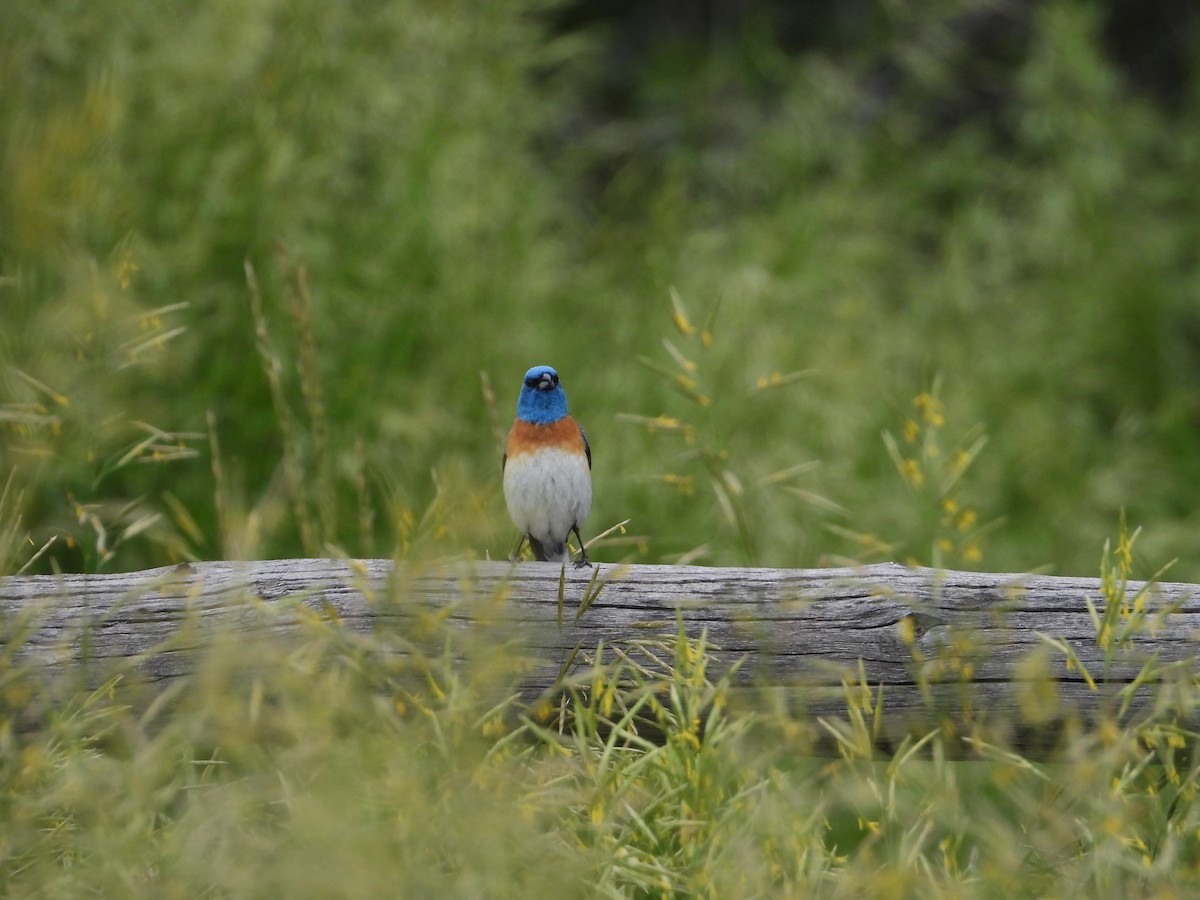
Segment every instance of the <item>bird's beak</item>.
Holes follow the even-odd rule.
[[[551,378],[548,374],[543,374],[540,378],[537,387],[539,391],[548,391],[553,389],[554,384]]]

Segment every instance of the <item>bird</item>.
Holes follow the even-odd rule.
[[[516,418],[508,435],[502,466],[504,495],[509,514],[522,535],[513,554],[516,559],[527,539],[536,560],[564,562],[568,559],[566,540],[573,531],[581,549],[576,568],[591,565],[578,528],[589,513],[592,497],[590,445],[583,429],[568,412],[567,398],[557,371],[549,365],[537,365],[526,371],[518,398]]]

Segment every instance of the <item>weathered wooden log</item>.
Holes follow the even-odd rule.
[[[1146,706],[1156,682],[1192,673],[1200,637],[1200,585],[1162,583],[1144,592],[1144,617],[1129,646],[1105,655],[1088,602],[1102,613],[1105,601],[1099,579],[944,571],[884,564],[855,568],[802,570],[612,565],[580,570],[548,563],[460,562],[432,566],[394,565],[387,561],[305,560],[210,562],[124,574],[15,577],[0,580],[1,639],[19,644],[18,657],[58,666],[85,663],[94,670],[130,658],[151,681],[168,681],[190,671],[207,639],[218,631],[250,641],[296,627],[300,608],[323,611],[353,631],[411,628],[414,602],[424,609],[441,608],[453,624],[470,629],[482,610],[519,640],[532,661],[526,689],[532,694],[549,689],[570,654],[675,632],[679,622],[692,638],[705,632],[714,650],[713,676],[740,660],[737,682],[764,688],[788,687],[809,716],[845,715],[847,687],[864,677],[873,690],[882,684],[887,731],[894,736],[928,722],[933,711],[953,716],[958,708],[1042,724],[1067,714],[1093,715],[1142,674],[1131,710]],[[1130,604],[1144,584],[1125,585]],[[1081,669],[1106,683],[1091,686]],[[1068,665],[1066,647],[1080,663]],[[1117,617],[1115,632],[1131,619]]]

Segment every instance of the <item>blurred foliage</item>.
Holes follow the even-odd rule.
[[[1193,723],[1199,697],[1193,668],[1160,661],[1143,643],[1170,620],[1150,593],[1129,589],[1135,535],[1123,529],[1102,557],[1103,586],[1090,601],[1095,633],[1046,644],[1019,664],[1016,712],[965,702],[951,712],[930,696],[918,730],[881,755],[876,746],[885,691],[845,672],[845,709],[814,720],[793,711],[804,689],[735,685],[730,654],[709,643],[702,624],[687,615],[596,648],[575,648],[555,691],[526,703],[517,698],[534,649],[504,623],[505,592],[477,593],[466,576],[459,599],[432,606],[397,577],[385,590],[364,589],[376,614],[375,628],[359,632],[314,602],[247,603],[239,624],[254,631],[181,629],[183,643],[157,652],[192,648],[194,670],[165,684],[142,684],[129,661],[102,659],[44,669],[18,652],[33,620],[0,622],[0,872],[6,897],[364,897],[799,897],[1191,896],[1200,884],[1200,769]],[[913,676],[923,688],[956,684],[950,664],[969,658],[971,634],[914,659]],[[1057,679],[1065,663],[1083,672],[1097,691],[1099,716],[1087,725],[1061,703]],[[1086,639],[1104,648],[1104,666],[1082,671],[1076,649]],[[1010,739],[1017,727],[1038,738],[1040,758],[1028,759]],[[812,756],[819,738],[837,749]],[[1145,668],[1127,683],[1133,661]]]
[[[760,16],[706,43],[642,41],[622,110],[603,106],[600,86],[622,63],[602,24],[553,28],[555,4],[412,0],[373,4],[250,2],[92,4],[54,0],[0,9],[0,358],[0,460],[13,477],[28,557],[53,538],[35,569],[133,568],[194,557],[417,553],[507,554],[512,538],[499,493],[498,436],[506,428],[520,375],[531,363],[556,364],[594,447],[596,499],[587,534],[629,518],[631,533],[608,557],[798,566],[877,555],[859,541],[869,534],[904,558],[934,562],[947,499],[1000,526],[947,564],[1084,573],[1121,508],[1145,527],[1141,549],[1154,564],[1183,555],[1172,576],[1200,580],[1192,549],[1200,520],[1191,487],[1200,481],[1200,200],[1200,95],[1193,80],[1167,108],[1134,91],[1106,53],[1100,5],[1066,1],[1037,4],[1006,30],[956,25],[995,3],[877,4],[832,40],[796,48]],[[945,452],[989,438],[969,473],[969,497],[918,497],[889,452],[936,381],[948,428]],[[674,378],[683,362],[697,366],[710,402],[700,405]],[[246,262],[256,275],[260,309],[253,311]],[[673,438],[644,424],[675,420]],[[699,331],[680,334],[681,308]],[[980,51],[978,33],[1004,38]]]
[[[1103,557],[1103,605],[1091,610],[1106,669],[1080,674],[1098,685],[1155,621],[1128,581],[1179,555],[1171,577],[1198,581],[1196,484],[1200,482],[1200,65],[1172,56],[1169,103],[1138,92],[1150,69],[1115,64],[1107,8],[1078,0],[840,4],[806,31],[798,16],[735,16],[676,34],[632,12],[623,27],[550,0],[352,3],[268,0],[100,4],[50,0],[0,6],[0,571],[117,570],[199,557],[506,555],[513,539],[500,496],[499,454],[521,374],[534,362],[556,364],[594,449],[596,502],[585,537],[630,518],[629,530],[593,549],[594,558],[801,566],[885,558],[958,567],[1088,573],[1122,509],[1142,527],[1136,549],[1127,530]],[[1089,732],[1069,720],[1049,763],[1021,758],[981,711],[970,765],[949,764],[941,728],[883,761],[871,753],[878,694],[848,678],[846,716],[815,727],[779,708],[735,709],[703,635],[667,634],[589,653],[559,707],[511,702],[523,659],[489,633],[350,635],[327,616],[306,615],[302,638],[254,648],[219,640],[196,674],[158,694],[125,672],[81,686],[68,671],[46,679],[18,659],[22,621],[0,622],[0,869],[8,896],[539,896],[1019,896],[1187,894],[1198,880],[1195,733],[1193,680],[1152,659],[1146,674],[1168,682],[1135,728],[1122,719],[1130,688]],[[1053,672],[1079,662],[1070,644],[1050,642],[1019,665],[1023,724],[1039,729],[1061,713]],[[914,659],[916,678],[969,681],[970,635],[954,635],[949,658]],[[842,756],[815,761],[803,753],[832,734]]]

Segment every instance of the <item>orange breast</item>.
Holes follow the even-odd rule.
[[[583,454],[585,450],[582,434],[578,425],[572,417],[568,415],[553,423],[541,425],[527,423],[518,419],[514,423],[508,436],[507,447],[507,456],[512,458],[544,448],[556,448]]]

